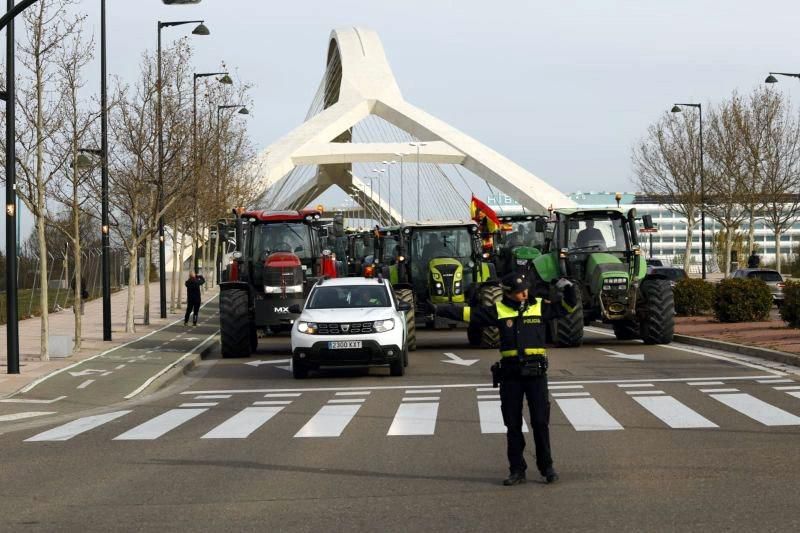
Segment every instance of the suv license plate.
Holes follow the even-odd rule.
[[[357,349],[362,348],[362,341],[331,341],[327,343],[329,349]]]

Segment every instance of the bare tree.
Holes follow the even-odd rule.
[[[667,208],[687,219],[687,236],[683,267],[688,270],[692,255],[691,250],[693,232],[701,209],[700,164],[700,141],[698,113],[665,113],[658,122],[650,126],[646,136],[634,147],[632,158],[638,188],[646,194],[656,196]]]

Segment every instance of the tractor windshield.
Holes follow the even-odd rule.
[[[472,236],[466,227],[454,227],[452,228],[442,228],[418,230],[413,232],[410,245],[413,261],[421,260],[422,265],[427,265],[432,259],[441,258],[455,258],[465,265],[472,260]]]
[[[369,255],[374,255],[373,238],[369,237],[360,236],[355,238],[354,243],[354,256],[357,258],[363,258]]]
[[[302,260],[308,260],[312,258],[312,251],[310,229],[308,225],[301,222],[280,222],[282,223],[261,224],[252,228],[254,241],[253,246],[254,256],[262,260],[272,253],[279,252],[291,252],[295,254]]]
[[[514,221],[510,223],[512,227],[512,231],[507,234],[505,242],[505,246],[511,248],[519,246],[535,247],[541,249],[544,244],[544,233],[535,231],[535,220],[523,220],[519,221]]]
[[[570,252],[590,252],[595,251],[626,252],[626,244],[622,214],[592,213],[580,218],[573,218],[569,220],[568,244]]]

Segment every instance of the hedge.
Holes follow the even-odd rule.
[[[714,304],[715,293],[715,289],[714,285],[701,279],[689,278],[685,278],[677,282],[673,289],[675,308],[676,313],[681,316],[694,316],[701,315],[711,310]]]
[[[784,301],[780,308],[780,313],[781,319],[785,321],[791,327],[800,328],[800,281],[792,280],[787,280],[783,289]]]
[[[769,288],[765,282],[759,279],[751,278],[724,279],[717,286],[714,304],[714,313],[719,322],[746,322],[767,320],[772,304],[772,296]]]

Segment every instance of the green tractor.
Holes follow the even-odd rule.
[[[499,216],[500,220],[503,226],[493,237],[494,258],[498,277],[502,278],[506,274],[513,272],[527,272],[532,268],[534,260],[540,256],[545,244],[546,217],[540,215],[519,214]]]
[[[549,333],[552,341],[559,346],[579,346],[582,342],[584,326],[596,321],[610,323],[617,338],[623,340],[640,338],[647,344],[667,344],[672,341],[674,329],[674,307],[673,294],[669,280],[657,275],[648,275],[646,261],[641,252],[637,237],[635,208],[625,212],[619,208],[577,209],[555,209],[552,217],[544,254],[533,261],[536,276],[544,282],[552,282],[562,276],[568,277],[580,287],[578,308],[574,313],[552,322]],[[651,217],[647,214],[642,219],[645,228],[653,228]]]
[[[502,294],[493,264],[489,261],[490,254],[483,252],[477,225],[471,221],[444,222],[408,224],[397,227],[383,228],[378,231],[376,254],[384,276],[389,278],[395,288],[398,300],[408,302],[415,310],[414,314],[409,313],[408,334],[410,349],[416,349],[416,325],[429,327],[445,326],[455,327],[457,323],[431,314],[428,304],[452,304],[491,305],[500,298]],[[487,328],[468,328],[468,338],[471,345],[484,347],[496,347],[500,344],[497,328]]]

